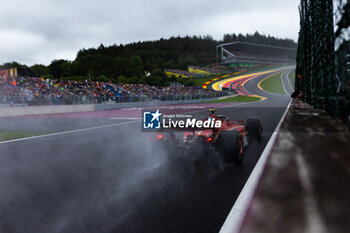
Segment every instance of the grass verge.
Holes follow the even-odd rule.
[[[282,73],[277,73],[262,81],[260,85],[262,89],[268,92],[285,95],[287,93],[285,93],[282,85],[281,76]]]
[[[199,78],[198,79],[194,78],[190,79],[193,81],[195,86],[203,86],[204,84],[205,83],[215,78],[220,77],[222,76],[209,76],[211,77]]]
[[[289,80],[291,85],[292,85],[292,88],[295,88],[295,71],[294,71],[290,73],[288,77]]]
[[[41,132],[34,132],[16,131],[0,131],[0,141],[3,141],[15,139],[28,137],[42,135],[46,133]]]
[[[220,103],[237,102],[253,102],[258,101],[262,98],[250,96],[236,96],[234,97],[230,97],[222,99],[207,101],[202,102],[205,103]]]

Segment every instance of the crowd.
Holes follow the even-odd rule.
[[[15,77],[17,78],[9,77],[2,77],[0,80],[0,104],[13,106],[20,105],[26,105],[30,104],[34,105],[49,104],[69,104],[73,103],[74,97],[72,93],[65,91],[55,87],[53,81],[48,80],[44,80],[40,78],[26,77]]]
[[[289,61],[292,59],[287,55],[289,54],[279,53],[258,53],[252,52],[242,51],[236,50],[238,51],[231,51],[234,56],[230,55],[229,56],[225,58],[230,58],[249,59],[257,59],[271,61]]]
[[[72,104],[95,103],[100,103],[110,101],[120,102],[131,101],[144,101],[156,99],[165,100],[199,98],[206,98],[218,93],[197,87],[186,87],[182,85],[172,85],[168,87],[156,87],[143,84],[116,84],[109,82],[103,82],[84,80],[86,81],[58,80],[54,80],[32,77],[0,77],[0,104],[6,104],[11,106],[20,104],[29,105],[52,104]]]

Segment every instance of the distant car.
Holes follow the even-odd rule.
[[[263,129],[260,120],[256,118],[250,118],[245,121],[243,120],[233,121],[226,115],[215,115],[216,109],[209,109],[210,113],[211,113],[206,120],[217,120],[221,121],[221,128],[186,129],[184,132],[183,137],[178,140],[174,132],[180,129],[176,128],[173,128],[167,131],[161,132],[155,136],[154,140],[158,142],[164,143],[169,146],[176,141],[178,146],[185,149],[189,147],[200,145],[204,145],[209,151],[214,150],[218,151],[227,161],[236,164],[242,164],[244,157],[244,150],[250,140],[256,140],[260,141]]]
[[[222,88],[223,91],[228,91],[232,94],[238,94],[238,90],[234,88],[229,87],[231,88],[223,87]]]

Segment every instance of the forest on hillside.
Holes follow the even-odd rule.
[[[89,79],[93,80],[110,81],[121,83],[146,83],[152,85],[158,85],[165,84],[171,81],[175,81],[174,78],[170,79],[165,76],[163,72],[164,69],[178,69],[187,70],[187,66],[192,65],[197,65],[201,66],[213,63],[215,62],[216,48],[218,44],[237,41],[251,42],[293,48],[297,47],[296,43],[290,39],[281,39],[257,33],[244,35],[240,34],[225,34],[222,40],[215,40],[210,36],[196,36],[174,37],[152,41],[137,42],[124,45],[117,45],[105,46],[102,44],[97,48],[80,49],[77,54],[76,58],[72,61],[60,59],[61,60],[54,60],[47,66],[40,64],[36,64],[28,68],[32,70],[36,76],[42,76],[53,79],[69,79],[82,80]],[[20,67],[25,68],[28,66],[13,62],[3,64],[0,68],[5,68]],[[146,77],[145,72],[150,72],[152,76]]]

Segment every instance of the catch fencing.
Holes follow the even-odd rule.
[[[4,96],[0,97],[0,107],[18,107],[29,106],[52,105],[73,105],[92,104],[115,103],[140,102],[163,101],[182,101],[193,100],[206,99],[226,96],[228,95],[232,95],[232,93],[227,91],[217,92],[189,94],[180,94],[158,95],[127,96],[118,97],[107,97],[103,96],[99,97],[93,96],[81,96],[73,95],[56,97],[50,96],[40,96],[36,97],[9,96]]]
[[[111,101],[120,102],[138,102],[159,101],[178,101],[189,100],[204,99],[227,96],[233,93],[227,92],[209,92],[211,93],[207,93],[187,94],[178,94],[162,95],[158,95],[130,96],[120,97],[116,97]]]
[[[296,89],[303,91],[303,100],[318,108],[325,109],[331,116],[341,119],[345,121],[349,121],[350,109],[350,10],[350,1],[336,0],[326,0],[322,1],[314,0],[301,0],[299,8],[300,16],[300,29],[298,42],[297,61],[297,71],[302,75],[303,79],[301,80],[296,79]]]

